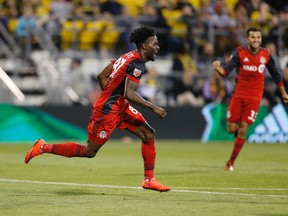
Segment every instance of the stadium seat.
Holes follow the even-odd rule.
[[[117,29],[114,23],[115,22],[105,22],[105,25],[104,30],[101,36],[101,38],[99,38],[100,46],[100,48],[112,49],[115,45],[119,37],[120,33]]]
[[[91,21],[86,23],[86,27],[80,32],[79,33],[79,49],[82,50],[89,50],[93,49],[96,43],[98,43],[99,48],[112,49],[115,45],[118,40],[120,33],[116,27],[113,21],[102,20],[99,20],[95,21]]]
[[[171,28],[171,32],[170,32],[172,36],[177,37],[185,37],[185,36],[187,32],[187,25],[183,22],[180,20],[182,13],[180,10],[174,10],[166,9],[162,9],[163,17],[166,19],[167,23]]]
[[[62,49],[67,49],[72,47],[70,46],[77,44],[79,33],[84,27],[84,22],[81,20],[78,20],[74,21],[66,21],[62,24],[61,37],[62,45]]]
[[[95,44],[98,39],[100,33],[104,26],[104,23],[100,21],[90,21],[86,23],[84,30],[80,32],[79,37],[79,49],[82,50],[89,50],[93,49]]]
[[[37,7],[35,10],[35,14],[40,17],[44,17],[48,15],[49,13],[49,7],[45,6],[40,6],[42,7]]]
[[[18,20],[17,18],[12,18],[8,20],[8,29],[10,33],[14,34],[17,26]]]
[[[142,0],[132,1],[122,0],[118,0],[119,3],[123,5],[128,7],[130,15],[133,16],[138,16],[141,11],[141,10],[144,6],[146,4],[147,0]]]
[[[201,0],[189,0],[189,3],[194,7],[198,9],[199,9],[201,2]]]

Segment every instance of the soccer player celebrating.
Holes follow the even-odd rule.
[[[260,47],[262,39],[261,29],[250,27],[246,32],[247,46],[241,46],[236,49],[228,62],[225,66],[221,66],[220,61],[213,61],[213,69],[222,76],[225,77],[235,69],[236,69],[235,82],[235,91],[230,101],[227,113],[227,129],[229,133],[234,133],[235,137],[233,149],[230,158],[226,164],[226,170],[230,171],[234,171],[234,162],[244,145],[248,128],[255,121],[262,97],[264,86],[265,72],[265,68],[267,68],[273,79],[280,91],[284,102],[288,104],[288,96],[283,85],[282,78],[277,68],[273,58],[268,50]]]
[[[137,49],[123,55],[116,60],[108,64],[98,76],[99,83],[103,91],[99,97],[94,103],[89,123],[87,128],[88,132],[88,140],[85,146],[73,142],[58,144],[48,144],[42,139],[37,140],[31,150],[26,154],[25,163],[27,163],[33,158],[44,153],[49,153],[69,157],[82,157],[93,158],[101,147],[106,143],[115,128],[126,129],[139,137],[142,141],[142,145],[141,149],[144,162],[144,178],[142,188],[159,191],[168,191],[172,188],[160,184],[154,177],[154,170],[156,153],[155,146],[155,131],[146,121],[142,114],[130,105],[128,101],[140,106],[151,109],[157,115],[161,118],[165,117],[167,113],[165,109],[161,108],[150,102],[143,99],[136,91],[142,75],[146,72],[145,63],[149,61],[154,61],[157,53],[160,48],[158,44],[158,40],[154,29],[148,26],[143,26],[134,30],[130,36],[130,40],[136,44]]]

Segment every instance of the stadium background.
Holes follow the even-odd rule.
[[[160,121],[148,112],[139,108],[156,130],[158,138],[189,139],[215,140],[214,133],[219,140],[229,140],[233,138],[225,132],[225,109],[227,109],[227,101],[233,88],[233,75],[224,82],[214,77],[211,65],[213,58],[225,62],[235,47],[245,43],[245,29],[249,26],[259,26],[263,31],[263,46],[270,50],[284,78],[286,86],[288,82],[287,52],[288,36],[288,3],[281,1],[210,0],[125,1],[121,0],[113,1],[94,0],[87,1],[35,0],[27,1],[13,0],[9,1],[1,0],[0,15],[0,74],[1,130],[0,141],[30,141],[42,136],[51,139],[85,139],[85,130],[92,103],[99,93],[99,88],[96,77],[107,62],[121,54],[134,48],[128,37],[130,30],[143,24],[155,26],[161,48],[156,61],[147,65],[157,76],[148,77],[141,87],[141,94],[148,99],[166,107],[169,113],[166,120]],[[271,141],[287,143],[287,106],[278,109],[281,100],[274,84],[267,73],[267,78],[261,111],[253,130],[259,125],[256,135],[267,134],[271,137],[278,137]],[[197,100],[184,104],[178,104],[175,86],[188,73],[193,74],[188,90]],[[205,107],[210,108],[210,113],[214,122],[213,130],[207,135],[208,120],[204,113]],[[118,132],[113,133],[113,138],[121,138],[127,134]],[[176,65],[179,52],[185,54],[177,61],[183,64],[180,68]],[[150,98],[149,89],[154,89],[156,97]],[[258,138],[259,142],[268,142],[270,139]],[[186,47],[184,51],[179,48]],[[284,124],[279,119],[284,119]]]

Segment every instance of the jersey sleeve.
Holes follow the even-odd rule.
[[[224,75],[227,76],[235,69],[235,68],[239,66],[239,55],[236,49],[232,54],[230,58],[230,59],[224,67],[223,65],[223,68],[226,74]]]
[[[275,62],[274,58],[270,55],[269,61],[268,62],[266,66],[272,78],[278,87],[279,87],[283,86],[283,82],[281,74],[280,74]]]
[[[139,83],[142,76],[146,71],[146,69],[144,63],[140,60],[133,60],[135,61],[131,61],[127,67],[127,73],[126,77],[131,80],[135,82]]]

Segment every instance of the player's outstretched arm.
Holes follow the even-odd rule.
[[[148,101],[143,98],[137,93],[138,83],[126,78],[124,94],[124,97],[131,102],[137,105],[144,107],[149,108],[157,115],[161,118],[164,118],[167,114],[166,110]]]

